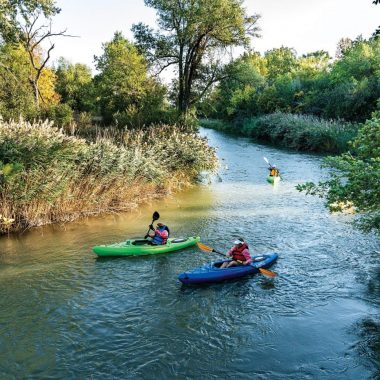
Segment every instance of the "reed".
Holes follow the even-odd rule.
[[[246,119],[229,124],[213,122],[202,123],[203,126],[235,133],[296,150],[332,153],[342,153],[349,149],[349,141],[353,140],[357,134],[360,125],[341,121],[327,120],[312,116],[278,112],[276,113]]]
[[[18,122],[0,123],[0,232],[5,233],[56,222],[66,222],[88,215],[129,210],[149,200],[190,185],[202,170],[213,171],[217,165],[215,150],[208,146],[207,140],[194,133],[188,133],[174,126],[161,125],[146,129],[122,133],[110,130],[106,134],[102,131],[93,136],[90,140],[69,135],[55,128],[48,122],[37,122],[33,124],[22,121]]]

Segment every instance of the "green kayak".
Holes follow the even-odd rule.
[[[268,176],[267,178],[267,182],[268,182],[274,185],[280,182],[281,179],[280,176]]]
[[[132,256],[147,255],[163,253],[179,250],[194,245],[200,241],[200,237],[190,237],[186,238],[169,238],[166,244],[162,245],[149,245],[150,240],[140,239],[132,239],[124,242],[107,245],[93,246],[93,252],[102,257],[113,256]]]

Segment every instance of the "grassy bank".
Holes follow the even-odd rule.
[[[344,152],[348,150],[348,142],[356,136],[359,126],[358,124],[347,123],[339,121],[333,121],[321,119],[313,116],[290,114],[279,112],[258,117],[246,119],[240,122],[228,123],[217,120],[202,120],[201,125],[208,128],[231,132],[241,135],[251,137],[263,141],[273,143],[280,146],[298,150],[319,152],[336,153]]]
[[[92,141],[69,135],[53,127],[48,122],[31,124],[24,122],[0,122],[0,232],[4,233],[51,223],[71,221],[82,216],[133,209],[141,203],[193,183],[199,172],[203,170],[213,170],[217,165],[217,158],[214,150],[207,145],[207,141],[194,133],[186,133],[175,127],[169,126],[154,127],[144,130],[122,133],[99,133]]]

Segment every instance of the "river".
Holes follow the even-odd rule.
[[[221,165],[219,174],[203,184],[140,208],[134,212],[87,219],[61,226],[44,227],[0,239],[0,379],[365,379],[375,379],[380,377],[379,259],[380,244],[376,236],[363,234],[349,226],[351,215],[332,215],[323,207],[323,200],[299,193],[294,185],[308,180],[317,181],[325,177],[327,173],[319,168],[323,157],[277,149],[211,130],[201,129],[202,134],[208,136],[210,144],[217,147]],[[236,237],[246,237],[252,253],[277,252],[281,256],[273,269],[280,275],[273,280],[259,274],[236,281],[198,287],[184,287],[177,279],[179,273],[219,258],[194,247],[182,251],[150,257],[99,259],[91,252],[91,246],[120,241],[126,238],[145,235],[154,210],[160,211],[160,221],[168,224],[173,236],[201,235],[203,243],[219,250],[228,250]],[[266,182],[267,167],[263,155],[282,169],[283,180],[276,188]]]

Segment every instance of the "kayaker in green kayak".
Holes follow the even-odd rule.
[[[280,175],[279,169],[274,165],[272,166],[270,165],[268,169],[269,171],[269,176],[272,177],[279,177]]]
[[[221,269],[239,265],[246,265],[251,264],[252,260],[247,243],[245,242],[243,238],[238,238],[238,239],[234,241],[234,246],[227,252],[226,256],[232,257],[232,261],[228,261],[223,263],[220,268],[222,268]]]
[[[169,228],[165,225],[163,223],[159,222],[156,228],[151,224],[150,226],[149,224],[149,231],[153,231],[148,233],[148,236],[152,238],[151,244],[154,245],[162,245],[166,244],[170,233]]]

